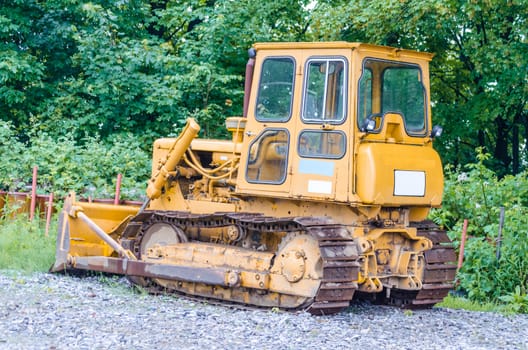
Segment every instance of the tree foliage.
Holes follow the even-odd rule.
[[[475,148],[482,147],[495,156],[487,163],[500,174],[517,173],[528,165],[528,149],[525,144],[528,137],[528,36],[528,2],[520,0],[449,1],[417,0],[361,1],[319,1],[313,20],[314,39],[342,39],[354,41],[365,41],[392,46],[417,49],[435,53],[432,63],[432,87],[433,119],[445,128],[444,136],[438,141],[437,146],[446,162],[456,165],[476,160]]]
[[[344,40],[368,42],[436,52],[432,65],[432,97],[434,120],[445,127],[445,134],[436,144],[446,163],[457,165],[475,160],[475,148],[482,147],[494,156],[487,164],[501,176],[522,171],[528,165],[528,107],[528,65],[527,22],[528,4],[522,0],[476,1],[451,0],[439,2],[434,0],[340,1],[279,0],[270,2],[215,0],[139,0],[117,1],[94,0],[10,1],[0,0],[0,118],[13,123],[21,140],[27,140],[30,128],[41,130],[57,136],[72,133],[77,141],[88,135],[109,139],[120,133],[132,133],[142,140],[146,149],[155,137],[176,133],[188,116],[199,119],[206,137],[224,137],[223,119],[227,116],[240,114],[246,50],[256,41]]]
[[[241,112],[243,77],[247,49],[256,41],[285,40],[302,40],[306,25],[303,21],[302,7],[306,1],[278,1],[264,5],[249,1],[102,1],[83,2],[75,0],[57,0],[45,2],[29,1],[2,2],[0,29],[2,60],[0,67],[0,80],[3,84],[0,96],[1,119],[11,121],[24,138],[28,136],[26,130],[33,128],[58,136],[72,133],[77,141],[88,135],[99,135],[104,140],[120,133],[132,133],[149,145],[155,137],[175,134],[188,116],[196,117],[203,126],[207,137],[225,136],[223,121],[225,117]]]

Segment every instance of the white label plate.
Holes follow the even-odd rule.
[[[332,182],[330,181],[310,180],[308,182],[308,192],[311,193],[316,193],[331,194],[332,192]]]
[[[394,196],[425,196],[425,179],[426,179],[424,171],[416,171],[394,170]]]

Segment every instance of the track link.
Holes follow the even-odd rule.
[[[432,241],[433,245],[432,249],[424,252],[425,262],[426,263],[422,282],[423,286],[421,290],[417,292],[409,292],[398,290],[393,290],[387,303],[408,308],[429,308],[442,301],[448,295],[449,291],[453,289],[456,272],[456,254],[455,249],[445,231],[441,229],[431,221],[425,221],[413,223],[410,225],[417,228],[417,235],[428,238]]]
[[[359,269],[358,257],[355,244],[346,228],[325,218],[302,217],[298,218],[275,218],[252,213],[236,213],[192,214],[186,212],[170,211],[146,211],[131,220],[123,235],[124,243],[139,257],[139,245],[145,228],[154,223],[162,222],[179,227],[184,231],[188,228],[214,228],[235,225],[247,232],[271,233],[275,232],[298,233],[310,235],[318,241],[321,256],[323,273],[320,286],[314,298],[294,309],[288,309],[292,311],[304,310],[317,315],[325,315],[337,313],[348,307],[356,289]],[[240,305],[244,307],[259,307],[259,305],[235,302],[226,301],[231,305]],[[190,295],[195,299],[202,299],[209,300],[214,299],[214,294],[209,297]],[[148,289],[155,292],[156,288],[151,285]]]
[[[323,225],[318,224],[312,225],[304,225],[306,232],[318,240],[322,259],[323,259],[323,277],[314,302],[308,309],[310,313],[318,315],[331,314],[337,313],[348,307],[358,286],[357,282],[359,271],[358,257],[355,244],[344,226],[330,223]]]
[[[431,222],[420,222],[417,226],[419,236],[423,236],[429,239],[433,242],[433,248],[424,254],[426,263],[423,280],[423,287],[411,304],[416,305],[421,305],[425,307],[430,307],[437,303],[442,301],[453,287],[456,273],[456,254],[455,249],[445,230],[439,229],[437,225]]]

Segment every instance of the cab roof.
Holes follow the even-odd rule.
[[[271,42],[255,43],[253,46],[257,52],[260,50],[295,50],[318,49],[322,50],[327,49],[343,49],[358,50],[359,52],[383,54],[389,57],[411,57],[420,59],[430,61],[434,55],[430,53],[398,48],[357,42],[334,41],[332,42]]]

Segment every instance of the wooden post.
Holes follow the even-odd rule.
[[[459,257],[458,261],[457,272],[459,271],[462,266],[464,255],[465,243],[466,239],[466,235],[468,223],[468,219],[464,219],[463,228],[460,245],[459,252]]]
[[[48,237],[49,235],[49,229],[51,221],[51,218],[53,210],[53,200],[54,194],[52,193],[54,192],[50,193],[47,208],[46,221],[45,236]]]
[[[116,182],[116,188],[115,192],[114,205],[118,205],[119,203],[120,195],[120,191],[122,179],[122,174],[118,174]]]
[[[34,217],[35,210],[36,204],[36,196],[37,178],[38,166],[34,166],[33,169],[32,186],[32,190],[30,208],[30,218],[29,216],[30,221],[32,221]]]

